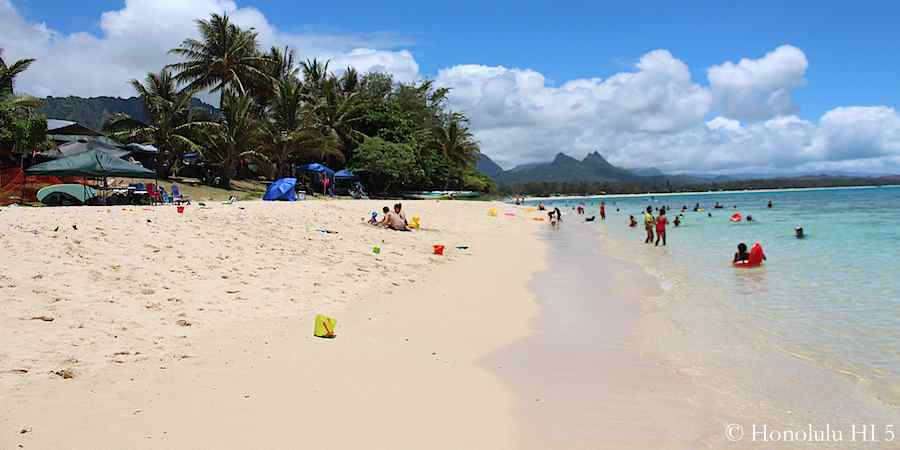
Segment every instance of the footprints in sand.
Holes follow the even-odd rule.
[[[457,256],[430,257],[432,243],[468,242],[466,234],[440,225],[459,222],[460,216],[429,203],[409,211],[427,218],[435,232],[396,233],[360,224],[360,219],[381,206],[379,202],[315,203],[287,204],[245,203],[244,209],[209,207],[201,216],[181,217],[166,208],[126,211],[91,208],[24,209],[16,219],[0,225],[0,233],[12,264],[0,268],[0,342],[4,342],[1,369],[22,368],[23,373],[0,372],[0,391],[9,379],[23,379],[69,369],[80,378],[89,378],[106,364],[127,364],[146,359],[154,361],[185,360],[197,334],[216,329],[217,325],[277,317],[297,317],[323,309],[332,310],[370,298],[375,293],[388,293],[408,288],[418,277]],[[472,217],[483,217],[483,205],[474,205]],[[321,234],[316,229],[335,230],[338,234]],[[377,244],[382,252],[374,256],[370,250]],[[81,362],[59,363],[70,356]]]

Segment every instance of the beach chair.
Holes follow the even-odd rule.
[[[178,204],[186,203],[186,204],[190,205],[191,201],[189,197],[184,196],[180,190],[180,187],[176,184],[174,182],[171,186],[172,195],[172,199],[173,203]]]
[[[162,198],[155,184],[147,184],[146,187],[148,196],[152,204],[157,204],[162,203]]]

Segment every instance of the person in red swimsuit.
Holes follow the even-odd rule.
[[[666,246],[666,225],[669,223],[665,215],[666,211],[665,207],[660,208],[659,215],[656,220],[656,228],[657,238],[655,244],[657,247],[662,239],[663,246]]]
[[[602,202],[601,200],[600,209],[600,214],[601,220],[605,220],[606,216],[605,206],[605,202]]]

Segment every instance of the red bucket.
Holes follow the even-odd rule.
[[[184,212],[185,207],[180,205],[178,206],[177,207],[177,211],[179,214],[183,214]]]
[[[433,253],[436,255],[443,255],[443,254],[445,247],[444,245],[433,245]]]

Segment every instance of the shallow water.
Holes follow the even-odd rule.
[[[607,221],[593,224],[597,233],[609,240],[610,250],[623,259],[636,263],[661,280],[666,293],[653,299],[647,307],[667,314],[678,326],[698,328],[710,320],[723,327],[721,318],[727,317],[727,327],[746,339],[816,368],[823,368],[853,380],[869,395],[890,406],[900,405],[900,256],[900,187],[878,188],[809,190],[635,197],[606,197]],[[670,206],[669,222],[687,205],[681,227],[668,227],[668,247],[655,248],[643,244],[643,228],[627,228],[629,214],[641,222],[641,211],[647,206]],[[752,269],[734,269],[729,263],[738,242],[761,242],[769,259],[763,267]],[[587,217],[597,213],[598,199],[547,201],[562,208],[567,226],[581,221],[571,208],[582,202],[588,205]],[[753,216],[754,222],[730,223],[729,218],[736,211]],[[796,226],[804,226],[806,239],[796,239],[793,233]],[[697,202],[707,209],[703,212],[691,211]],[[718,200],[726,209],[711,208]],[[766,208],[770,199],[775,207]]]

